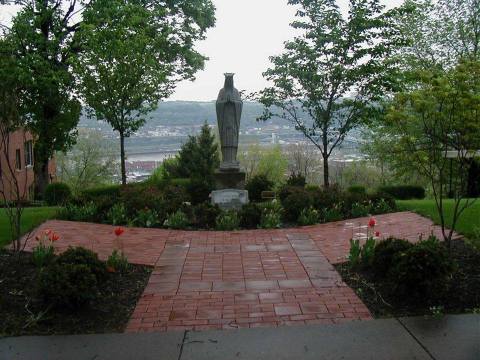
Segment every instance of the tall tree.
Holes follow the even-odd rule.
[[[445,70],[456,66],[460,58],[472,60],[480,59],[480,0],[409,0],[405,2],[416,10],[402,19],[402,32],[412,40],[409,45],[403,49],[402,54],[404,60],[406,60],[407,68],[430,70],[434,68],[438,70]]]
[[[85,101],[97,119],[105,120],[119,133],[121,162],[122,184],[126,183],[124,140],[144,124],[147,114],[155,108],[160,100],[167,98],[173,91],[178,82],[185,79],[193,79],[196,71],[203,68],[206,58],[197,52],[194,47],[197,40],[204,39],[206,30],[214,25],[214,7],[210,0],[185,1],[181,0],[157,1],[135,0],[97,0],[83,13],[84,21],[78,38],[84,49],[79,58],[77,65]]]
[[[21,222],[24,206],[24,201],[28,196],[28,173],[26,168],[19,170],[14,146],[11,142],[15,133],[24,135],[25,119],[22,113],[22,87],[19,79],[22,75],[15,58],[12,45],[7,39],[0,39],[0,155],[0,201],[10,224],[13,246],[14,251],[21,251]]]
[[[22,69],[24,75],[21,79],[25,90],[22,96],[28,118],[27,127],[35,135],[35,160],[34,164],[36,191],[36,196],[42,196],[49,179],[48,170],[48,162],[53,155],[55,151],[65,151],[75,140],[75,129],[79,119],[81,106],[75,95],[74,89],[75,83],[71,68],[71,61],[79,50],[74,41],[74,34],[78,28],[78,23],[74,23],[74,17],[79,9],[76,0],[65,1],[59,0],[28,0],[15,2],[24,5],[15,17],[8,35],[15,45],[15,52],[18,64]]]
[[[480,61],[462,61],[455,67],[442,74],[434,70],[421,72],[417,75],[420,80],[417,89],[397,95],[388,113],[384,131],[396,140],[392,145],[391,151],[395,153],[395,166],[408,171],[411,166],[415,166],[418,172],[429,181],[439,215],[445,241],[449,244],[458,221],[464,210],[475,200],[466,199],[469,171],[471,158],[480,147]],[[450,214],[445,211],[444,200],[449,191],[453,197],[454,207]]]
[[[259,93],[259,101],[265,105],[265,112],[260,119],[264,120],[276,116],[292,122],[298,130],[320,150],[323,160],[325,186],[329,186],[329,159],[333,151],[341,145],[349,132],[364,121],[373,108],[373,103],[396,85],[394,73],[395,63],[388,58],[403,42],[397,19],[409,8],[401,8],[385,11],[379,0],[350,0],[348,14],[345,18],[334,0],[288,0],[289,5],[299,6],[294,23],[290,26],[302,33],[293,40],[286,42],[284,54],[270,58],[273,66],[264,73],[264,77],[274,84]]]

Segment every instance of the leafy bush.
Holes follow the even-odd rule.
[[[97,254],[90,250],[86,249],[82,247],[77,247],[73,248],[71,247],[56,258],[56,263],[60,265],[64,265],[68,264],[73,265],[83,265],[87,266],[90,271],[95,275],[96,279],[100,281],[104,279],[106,275],[106,268],[105,263],[99,260]]]
[[[84,205],[80,205],[68,204],[59,211],[58,215],[60,219],[74,221],[87,222],[94,221],[96,217],[97,213],[97,209],[96,205],[92,202],[91,202]]]
[[[323,222],[333,222],[343,220],[344,217],[342,212],[340,206],[334,206],[334,207],[327,209],[325,209],[322,213]]]
[[[398,200],[421,199],[425,199],[425,190],[422,186],[408,185],[403,185],[401,186],[383,186],[379,188],[379,192],[385,193],[390,195],[394,198]]]
[[[60,183],[51,183],[46,187],[44,195],[44,199],[47,205],[51,206],[64,205],[70,200],[72,195],[70,187],[67,184],[58,182]]]
[[[186,189],[189,195],[192,204],[195,205],[208,201],[210,194],[214,189],[213,182],[201,179],[193,179],[189,183]]]
[[[216,219],[220,212],[220,208],[217,206],[206,202],[196,205],[193,210],[195,221],[196,226],[202,228],[211,229],[215,228],[216,224]]]
[[[348,187],[347,192],[351,193],[352,194],[366,195],[367,192],[365,187],[360,185],[356,185]]]
[[[388,273],[391,267],[393,259],[398,253],[404,252],[411,248],[414,245],[405,240],[398,239],[392,238],[388,238],[388,239],[381,241],[376,244],[375,249],[373,260],[371,264],[371,268],[374,273],[377,277],[385,277]]]
[[[261,221],[262,213],[262,209],[258,204],[254,203],[249,203],[244,205],[239,212],[240,224],[242,228],[250,229],[254,229],[259,227]]]
[[[287,221],[293,222],[297,221],[300,215],[303,210],[308,208],[313,205],[312,197],[310,193],[304,189],[296,187],[294,191],[293,188],[290,188],[291,193],[282,201],[282,205],[284,209],[284,214]]]
[[[368,195],[368,199],[370,203],[370,210],[372,214],[379,214],[391,212],[396,210],[396,204],[395,199],[390,195],[385,193],[377,192]]]
[[[254,176],[247,181],[245,188],[249,193],[249,199],[252,201],[262,201],[261,195],[263,191],[271,191],[274,187],[274,183],[268,179],[266,175],[260,174]]]
[[[185,188],[181,186],[175,185],[168,185],[163,191],[161,205],[166,213],[172,213],[176,211],[181,208],[183,204],[190,202],[190,198]],[[158,211],[160,210],[154,207],[149,208],[154,208]]]
[[[306,183],[306,177],[300,174],[292,173],[287,180],[286,183],[288,186],[292,186],[305,187]]]
[[[190,223],[188,218],[185,213],[180,210],[177,210],[176,212],[169,215],[166,220],[165,219],[164,226],[165,226],[172,229],[184,229],[188,227]]]
[[[115,249],[112,253],[107,260],[106,264],[108,271],[117,272],[125,272],[129,269],[129,265],[128,260],[124,254],[123,252],[119,252]]]
[[[445,246],[439,242],[436,238],[432,237],[427,240],[421,241],[411,247],[406,251],[397,253],[394,257],[392,263],[389,273],[389,278],[393,285],[397,296],[404,296],[407,298],[413,298],[424,297],[428,299],[441,294],[448,287],[450,279],[454,269],[453,263]]]
[[[264,203],[261,215],[260,228],[265,229],[269,229],[280,228],[281,224],[282,212],[283,210],[281,206],[278,201],[275,200],[270,202]]]
[[[40,296],[46,304],[58,307],[79,308],[98,298],[98,284],[96,276],[92,272],[89,266],[82,264],[63,264],[55,262],[51,265],[41,270],[39,275],[38,284],[38,292]]]
[[[320,212],[311,206],[309,208],[305,209],[303,209],[298,219],[298,224],[302,226],[318,224],[321,220]]]
[[[99,198],[104,197],[110,199],[113,203],[120,195],[121,185],[110,185],[106,186],[97,187],[93,188],[82,191],[79,197],[80,201],[85,203],[95,201]]]
[[[336,207],[339,211],[343,205],[345,201],[345,194],[338,186],[332,185],[328,188],[319,188],[316,190],[310,190],[309,192],[313,200],[313,206],[318,210],[322,211]]]
[[[216,230],[223,231],[230,231],[235,230],[239,228],[239,219],[237,213],[234,211],[225,211],[218,216],[216,220]]]
[[[118,203],[113,205],[106,215],[106,220],[109,224],[116,225],[123,225],[127,224],[128,220],[128,217],[126,208],[124,204],[122,203]]]
[[[164,199],[165,194],[155,186],[139,183],[141,184],[132,184],[122,187],[118,201],[118,203],[124,204],[128,218],[134,219],[138,211],[146,208],[155,210],[157,213],[161,213],[164,209],[165,204]],[[174,209],[178,209],[181,203]]]
[[[159,223],[158,215],[156,211],[151,209],[145,208],[146,209],[139,210],[135,218],[134,223],[136,226],[150,228],[157,226]]]
[[[369,215],[370,207],[361,203],[356,202],[354,203],[353,203],[351,208],[350,211],[350,215],[352,218],[356,218],[365,217]]]

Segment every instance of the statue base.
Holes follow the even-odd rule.
[[[240,210],[244,204],[248,204],[249,201],[248,196],[248,191],[244,190],[232,189],[225,189],[221,190],[216,190],[211,193],[211,201],[213,205],[218,205],[221,209],[226,210]]]
[[[216,190],[233,189],[245,190],[245,184],[246,174],[238,168],[221,168],[216,171],[214,175],[215,179],[215,186]]]

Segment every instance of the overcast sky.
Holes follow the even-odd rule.
[[[215,28],[208,31],[206,40],[198,44],[197,49],[203,54],[209,57],[205,70],[198,72],[194,82],[187,81],[179,84],[175,92],[169,100],[211,100],[216,99],[219,90],[223,85],[223,72],[235,72],[235,84],[238,89],[250,92],[259,90],[267,85],[261,74],[269,67],[268,57],[283,52],[283,42],[292,38],[294,33],[289,25],[294,18],[295,9],[287,4],[287,0],[213,0],[217,9],[216,14],[217,22]],[[0,6],[0,22],[5,23],[14,12],[14,8]],[[382,0],[388,8],[399,5],[404,0]],[[339,5],[345,10],[349,0],[338,0]]]

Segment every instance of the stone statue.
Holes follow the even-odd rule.
[[[216,105],[217,120],[218,124],[222,155],[222,162],[220,166],[220,171],[239,170],[240,166],[237,160],[237,156],[239,137],[240,122],[243,105],[239,92],[234,86],[233,73],[225,73],[225,81],[224,88],[220,90]]]

